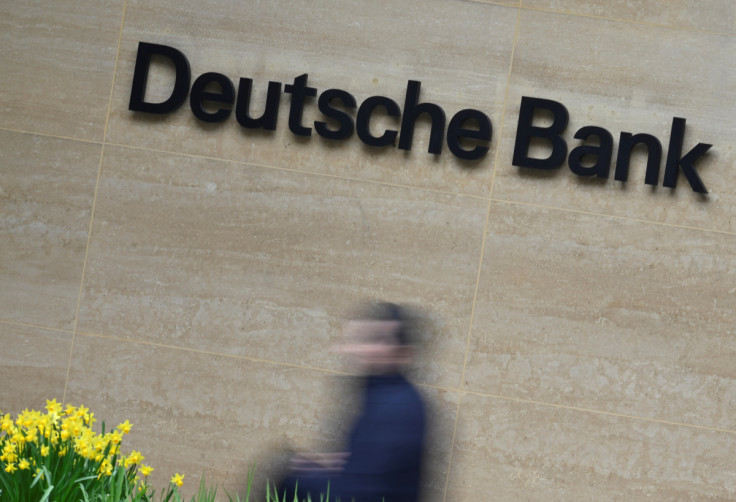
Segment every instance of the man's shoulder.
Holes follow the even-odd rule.
[[[424,413],[424,400],[418,388],[401,375],[390,380],[377,395],[377,401],[395,408],[400,408],[405,411],[410,410],[414,410],[420,413]]]

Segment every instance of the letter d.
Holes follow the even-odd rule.
[[[183,53],[169,46],[139,42],[139,43],[129,105],[129,110],[158,114],[165,114],[176,110],[186,99],[188,93],[190,81],[190,68],[188,60]],[[152,55],[167,57],[174,64],[176,71],[176,76],[173,90],[171,95],[166,101],[159,103],[145,102],[145,95],[147,80]]]

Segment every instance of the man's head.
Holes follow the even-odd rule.
[[[350,356],[362,372],[369,374],[388,374],[398,372],[412,361],[413,351],[408,317],[402,308],[397,305],[390,303],[381,302],[369,304],[356,315],[353,320],[346,323],[345,330],[345,338],[340,350]]]

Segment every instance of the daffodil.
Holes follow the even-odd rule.
[[[26,442],[32,442],[36,441],[37,437],[37,430],[35,429],[30,429],[26,434],[25,438]]]
[[[128,434],[132,428],[133,424],[132,423],[131,425],[127,419],[122,423],[117,426],[117,428],[124,434]]]
[[[46,408],[49,414],[51,415],[55,415],[61,412],[62,410],[62,405],[59,403],[54,399],[50,401],[46,399]]]
[[[101,464],[99,468],[100,474],[103,474],[108,476],[112,475],[113,467],[109,459],[104,459]]]
[[[120,444],[122,440],[122,436],[121,432],[116,430],[106,436],[108,441],[114,445],[116,445]]]
[[[13,422],[9,414],[5,414],[0,422],[0,431],[5,432],[9,431],[13,426]]]
[[[130,454],[125,461],[125,467],[128,468],[133,465],[138,465],[144,460],[144,456],[140,452],[133,450]]]
[[[54,399],[45,401],[47,413],[25,409],[14,418],[9,414],[0,414],[0,479],[22,484],[26,483],[34,471],[33,480],[41,479],[47,471],[51,474],[59,461],[57,457],[66,457],[62,462],[69,463],[75,471],[79,471],[84,481],[98,479],[100,484],[106,482],[103,478],[118,470],[130,469],[124,476],[131,487],[146,492],[149,486],[142,480],[151,474],[153,467],[143,464],[144,458],[142,453],[134,450],[127,457],[120,455],[123,436],[131,431],[132,426],[128,419],[106,434],[97,433],[92,429],[95,422],[94,413],[84,406],[67,405],[64,411],[60,403]],[[171,490],[183,485],[184,475],[177,474],[171,478]]]
[[[12,435],[11,439],[16,443],[19,445],[23,445],[25,442],[25,437],[23,433],[19,430],[15,430],[17,431]]]
[[[183,484],[183,480],[185,475],[181,475],[177,473],[171,478],[171,483],[177,485],[175,486],[181,487]]]

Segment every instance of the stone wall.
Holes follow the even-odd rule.
[[[335,445],[349,398],[338,389],[350,369],[330,347],[339,341],[346,312],[367,297],[409,303],[424,312],[428,320],[414,377],[434,409],[426,500],[454,502],[481,500],[736,500],[736,150],[736,4],[729,0],[628,2],[623,0],[416,1],[304,0],[241,1],[87,0],[73,2],[8,0],[0,6],[0,380],[0,410],[40,409],[47,397],[86,405],[111,424],[128,418],[135,426],[128,440],[156,469],[153,480],[164,483],[174,471],[186,473],[190,490],[202,471],[213,482],[240,489],[253,462],[269,473],[283,448],[311,449]],[[268,81],[290,84],[302,73],[316,90],[344,89],[361,103],[370,96],[386,96],[403,107],[408,80],[421,81],[420,101],[435,103],[450,117],[467,107],[485,112],[494,126],[488,153],[478,162],[461,161],[444,146],[440,154],[428,153],[430,121],[418,118],[411,150],[367,146],[354,135],[343,141],[294,134],[289,128],[290,96],[282,92],[276,131],[245,130],[232,115],[222,123],[206,124],[191,114],[189,102],[166,116],[128,110],[139,41],[174,47],[188,57],[193,79],[206,72],[253,79],[252,115],[264,108]],[[609,177],[580,177],[565,166],[547,171],[514,167],[512,161],[522,96],[555,100],[570,112],[564,136],[570,150],[582,143],[573,134],[586,125],[607,129],[614,141]],[[675,189],[662,186],[673,116],[687,119],[682,155],[701,142],[714,145],[695,165],[709,194],[695,193],[682,173]],[[620,133],[654,135],[663,147],[657,186],[645,184],[647,149],[634,148],[627,182],[613,179]],[[158,57],[152,64],[147,93],[149,101],[165,100],[173,79],[170,64]],[[398,130],[400,120],[376,110],[370,131]],[[304,106],[303,126],[324,120],[312,98]],[[547,146],[534,140],[530,154],[544,157]]]

